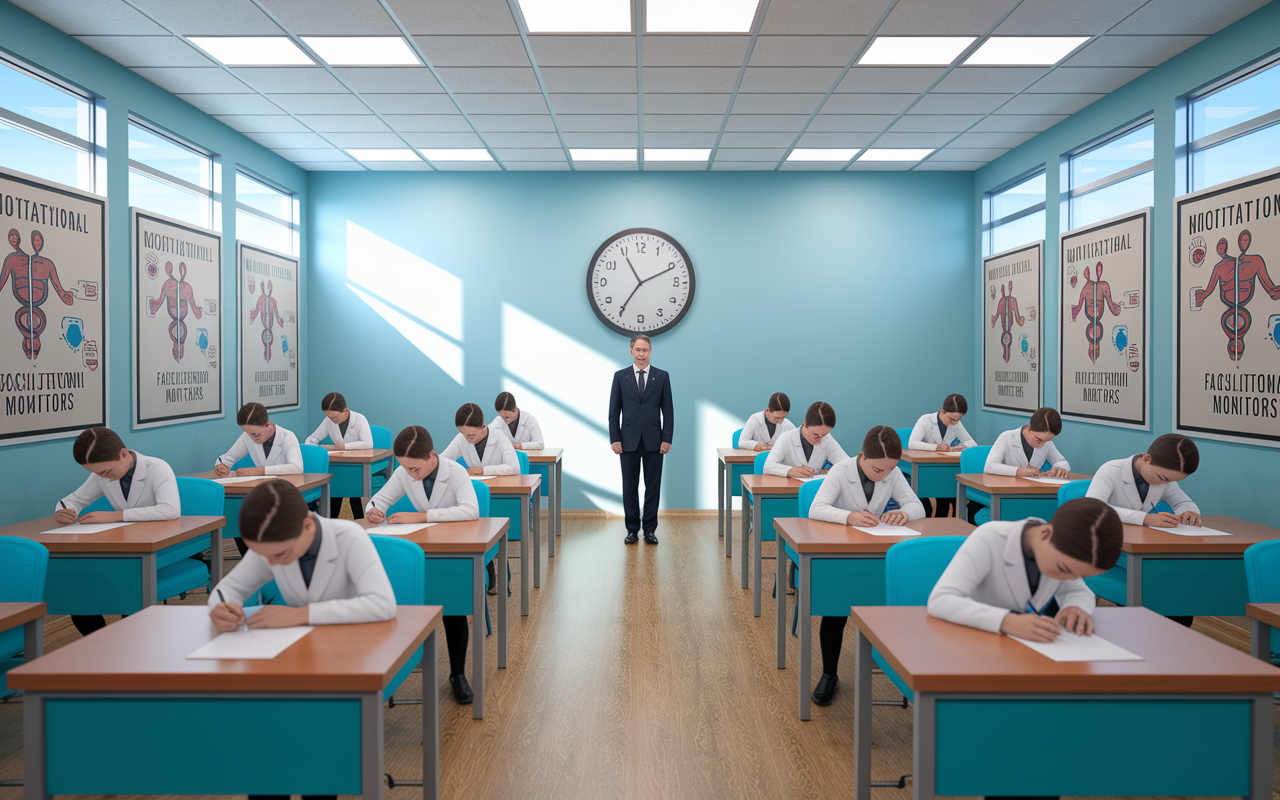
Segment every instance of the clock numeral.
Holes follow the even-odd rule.
[[[604,298],[604,302],[607,304],[611,304],[612,300],[611,296],[608,296]]]
[[[659,244],[656,250],[655,255],[659,256],[660,258],[661,250],[661,244]]]
[[[658,308],[656,313],[658,317],[662,317],[663,315],[663,308]]]
[[[615,270],[617,266],[615,261],[609,261],[604,263],[605,270]]]
[[[673,277],[673,287],[679,287],[680,285],[680,279],[679,277],[675,277],[674,279]]]
[[[601,276],[598,280],[598,284],[601,288],[607,286],[607,279]]]
[[[675,304],[677,301],[675,297],[672,297],[668,300],[673,304]]]
[[[644,316],[644,314],[637,315],[637,323],[643,323],[644,321]]]
[[[668,269],[675,269],[676,265],[674,262],[669,262]]]
[[[624,257],[628,255],[629,253],[627,246],[623,246],[619,249],[621,249],[621,253]]]
[[[648,243],[642,242],[638,242],[637,247],[638,253],[646,253],[646,244]]]

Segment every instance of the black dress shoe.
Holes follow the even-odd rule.
[[[450,677],[450,682],[453,693],[456,700],[459,704],[471,704],[473,701],[473,693],[465,675],[455,675]]]
[[[628,545],[637,543],[639,538],[638,536],[638,532],[634,531],[630,531],[623,542]]]
[[[658,544],[658,540],[656,536],[653,532],[646,532],[644,535],[644,541],[648,544]]]
[[[812,700],[814,704],[821,706],[826,706],[831,703],[836,692],[838,681],[838,676],[834,674],[823,673],[817,685],[812,694]]]

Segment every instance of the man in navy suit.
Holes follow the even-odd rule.
[[[636,544],[642,525],[639,498],[639,477],[643,467],[645,490],[643,529],[646,544],[657,544],[656,531],[663,457],[671,450],[674,418],[669,373],[650,366],[651,344],[648,335],[638,334],[630,342],[633,365],[614,374],[609,409],[609,429],[613,452],[620,456],[623,481],[623,498],[627,531],[626,544]]]

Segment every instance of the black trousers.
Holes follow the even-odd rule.
[[[824,616],[821,620],[819,634],[820,645],[822,658],[822,674],[838,674],[838,665],[843,641],[844,631],[849,618],[845,616]]]
[[[642,528],[646,534],[656,531],[663,460],[662,452],[646,450],[642,440],[636,450],[623,452],[620,456],[623,484],[623,500],[627,532],[639,532]],[[639,498],[639,482],[642,469],[644,474],[645,494],[642,520]]]
[[[469,628],[466,616],[454,615],[447,615],[442,618],[445,630],[447,650],[450,664],[450,677],[465,674],[465,665],[467,648],[469,643]]]
[[[931,498],[933,506],[933,513],[929,516],[936,517],[948,517],[955,506],[955,498]]]
[[[362,498],[331,498],[331,518],[335,519],[340,518],[341,510],[344,501],[349,499],[351,506],[354,519],[359,520],[364,518]]]
[[[92,633],[105,627],[106,623],[103,615],[72,615],[71,618],[73,624],[82,636],[87,636]]]

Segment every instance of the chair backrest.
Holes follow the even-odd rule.
[[[808,518],[811,505],[816,494],[823,482],[822,480],[808,481],[800,488],[798,495],[798,510],[800,518]]]
[[[490,509],[490,500],[491,494],[488,485],[483,481],[479,481],[472,479],[473,487],[477,496],[480,517],[488,517]]]
[[[383,535],[372,535],[371,538],[390,581],[398,605],[425,605],[425,554],[421,547],[407,540]]]
[[[454,460],[464,468],[468,468],[468,467],[463,457],[459,457]]]
[[[886,556],[886,605],[903,605],[920,606],[927,605],[928,598],[934,586],[965,540],[962,536],[938,536],[915,539],[899,542],[888,549]]]
[[[329,451],[318,445],[301,444],[300,448],[302,456],[304,473],[329,473]]]
[[[530,474],[530,463],[529,456],[522,450],[515,450],[520,467],[520,474],[525,475]]]
[[[391,449],[393,442],[392,435],[390,429],[383,426],[370,425],[374,449]]]
[[[12,536],[0,536],[0,602],[40,602],[45,600],[45,590],[49,553],[44,545],[28,539]]]
[[[960,472],[964,474],[980,473],[984,472],[986,460],[993,446],[986,445],[967,448],[961,452],[960,461]]]
[[[184,476],[176,478],[180,497],[181,514],[193,516],[223,516],[224,512],[225,490],[223,486],[211,480]]]
[[[1091,483],[1091,479],[1084,479],[1067,483],[1060,486],[1057,496],[1058,504],[1060,506],[1070,500],[1081,498],[1085,496]]]
[[[1244,564],[1246,575],[1248,601],[1252,603],[1267,603],[1280,601],[1280,540],[1273,540],[1253,544],[1244,551]]]
[[[764,474],[763,469],[771,451],[765,450],[756,454],[754,461],[753,474],[760,475]]]
[[[914,430],[914,426],[901,428],[894,428],[900,439],[902,448],[904,451],[908,449],[908,447],[912,431]]]
[[[232,470],[243,468],[249,468],[254,466],[254,462],[250,456],[246,455],[232,466]]]
[[[112,511],[114,510],[107,498],[103,495],[81,510],[82,515],[92,512],[99,511]]]
[[[744,429],[740,428],[733,433],[732,438],[732,445],[734,449],[737,449],[739,445],[740,437]]]

